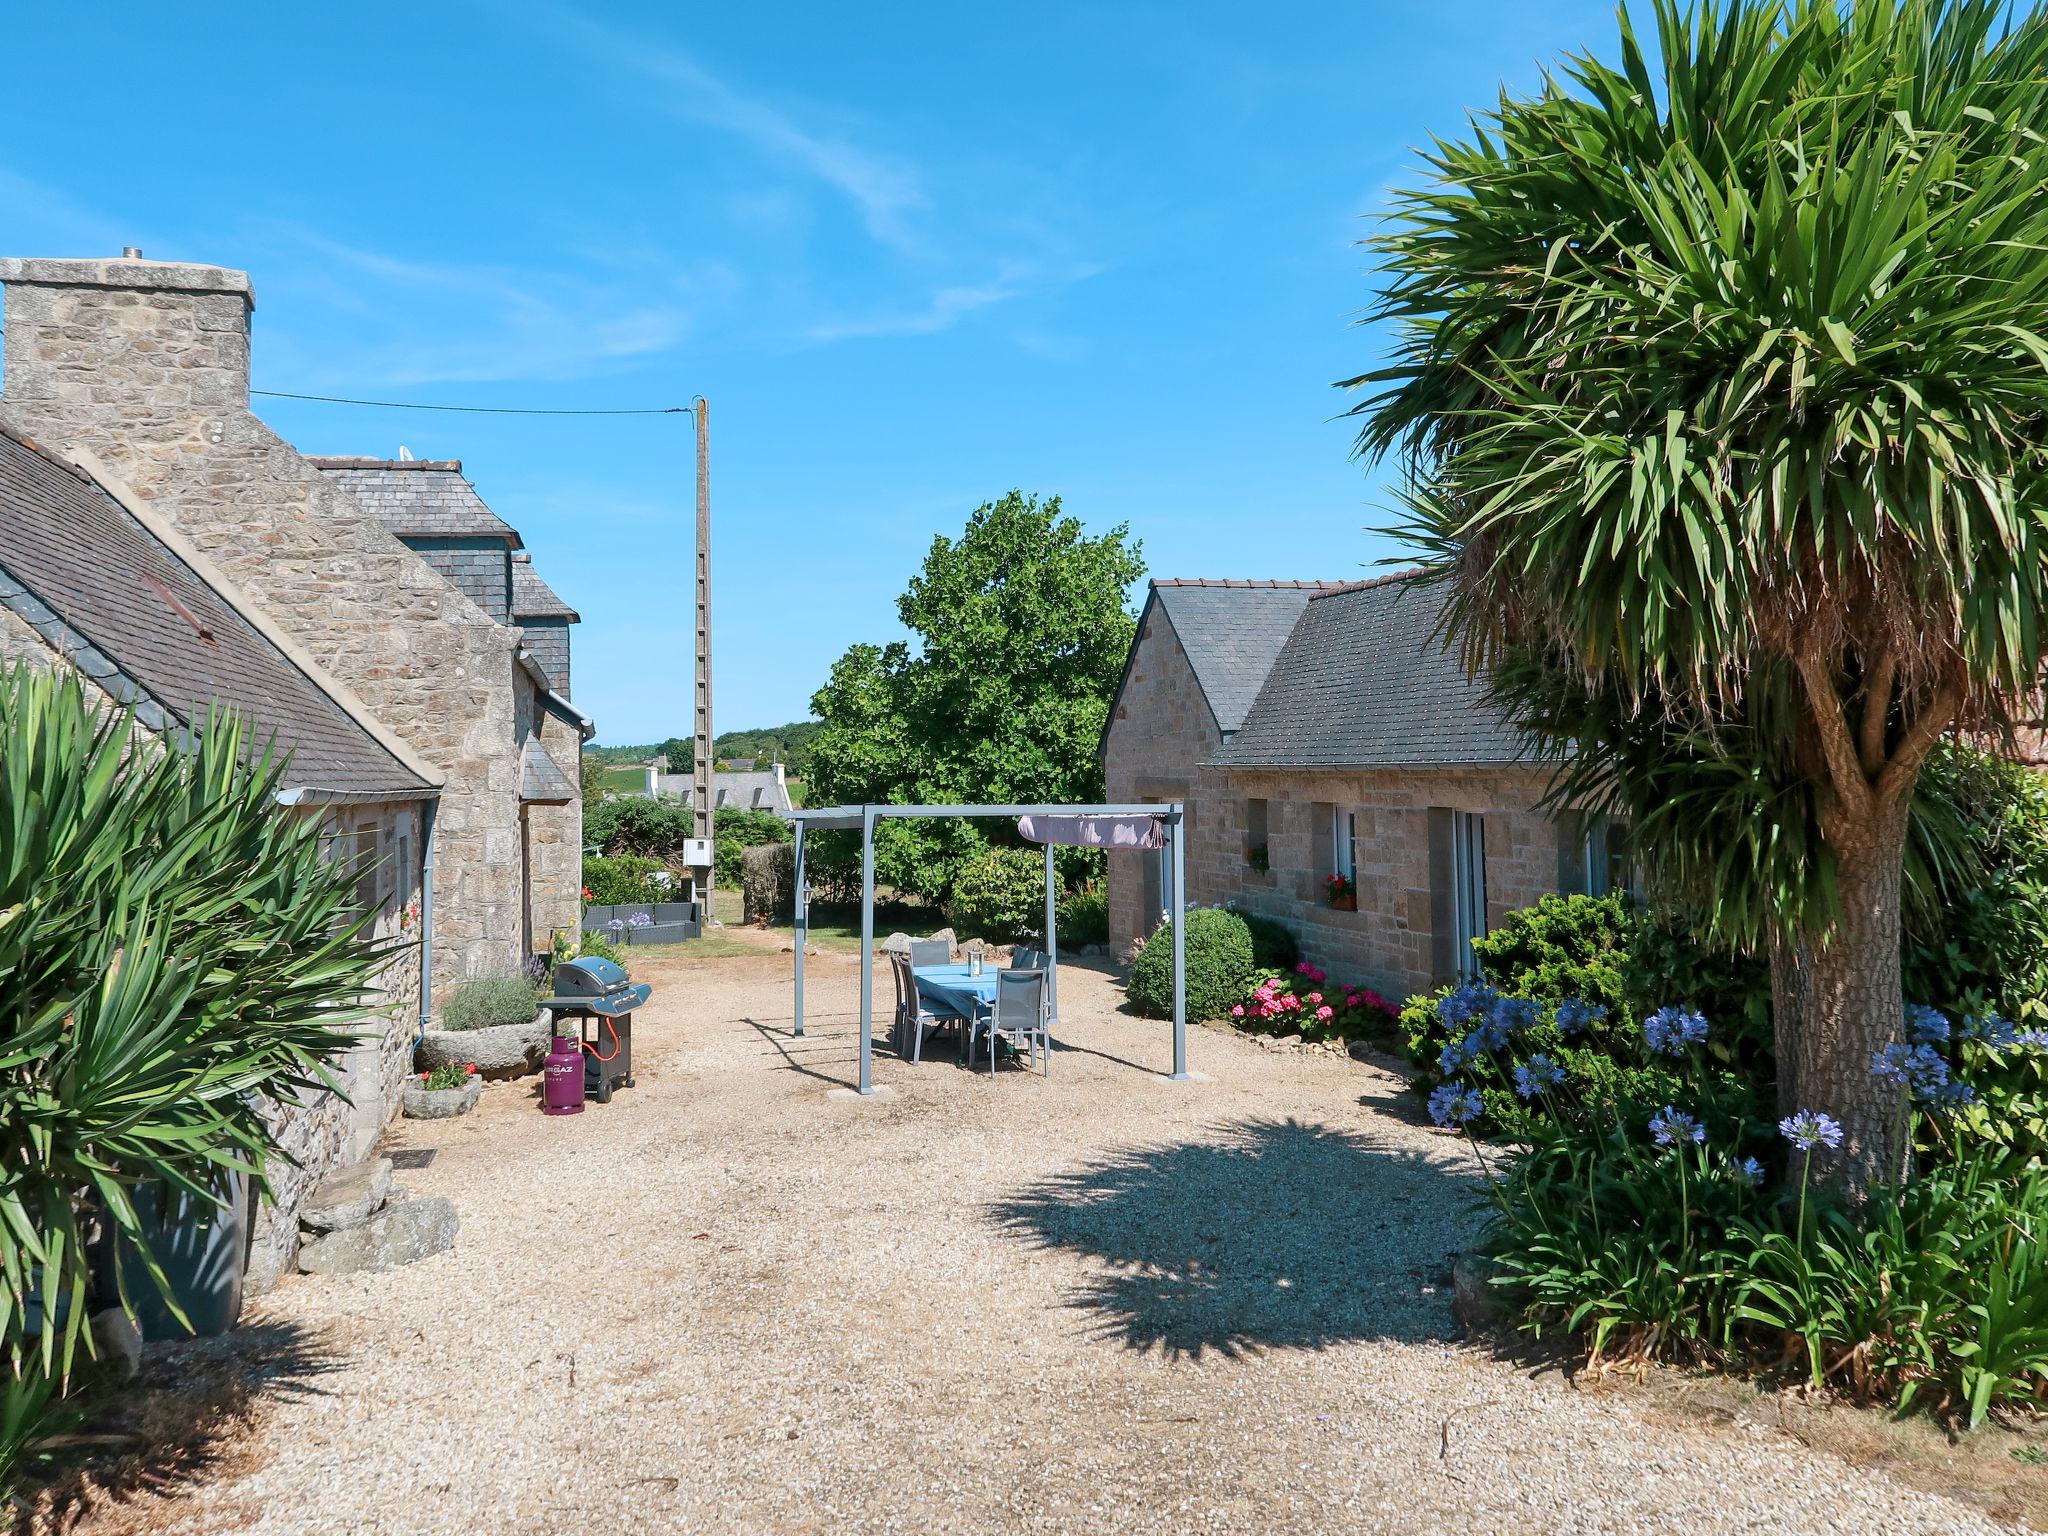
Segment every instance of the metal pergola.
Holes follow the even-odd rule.
[[[1166,804],[1106,805],[848,805],[781,812],[794,826],[794,905],[795,939],[794,1035],[804,1035],[804,969],[809,926],[809,892],[806,869],[806,831],[859,829],[861,836],[861,930],[859,1094],[872,1096],[872,1045],[875,889],[874,833],[877,822],[888,819],[975,818],[1143,818],[1158,823],[1169,853],[1173,956],[1173,1063],[1170,1080],[1188,1081],[1185,1032],[1185,888],[1184,803],[1176,801]],[[1057,1018],[1057,958],[1054,841],[1045,842],[1046,885],[1046,937],[1050,968],[1049,1007]]]

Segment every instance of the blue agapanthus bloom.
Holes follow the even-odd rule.
[[[1905,1009],[1905,1022],[1908,1039],[1914,1044],[1933,1045],[1947,1044],[1951,1037],[1951,1026],[1945,1015],[1931,1006],[1908,1004]]]
[[[1931,1044],[1908,1045],[1902,1042],[1892,1042],[1874,1054],[1871,1073],[1881,1080],[1910,1090],[1916,1099],[1931,1100],[1935,1093],[1950,1082],[1950,1072],[1947,1062]]]
[[[1696,1118],[1669,1105],[1648,1121],[1653,1140],[1659,1145],[1672,1146],[1688,1140],[1696,1144],[1703,1143],[1706,1131]]]
[[[1439,1085],[1429,1096],[1429,1112],[1438,1126],[1461,1126],[1483,1113],[1483,1103],[1477,1092],[1461,1082],[1451,1081]]]
[[[604,926],[616,934],[622,932],[626,926],[625,920],[617,917],[607,921]]]
[[[1766,1174],[1765,1168],[1757,1158],[1750,1156],[1731,1161],[1728,1166],[1732,1174],[1752,1186],[1760,1186],[1764,1181]]]
[[[1966,1016],[1961,1029],[1961,1039],[1978,1043],[1997,1050],[2007,1050],[2016,1047],[2020,1040],[2020,1033],[2014,1024],[1995,1013]]]
[[[1490,1013],[1498,995],[1492,988],[1476,982],[1469,982],[1460,986],[1439,1000],[1435,1008],[1439,1019],[1448,1028],[1457,1029]]]
[[[646,912],[633,912],[627,919],[628,924],[636,929],[653,925],[653,918]]]
[[[1708,1025],[1704,1017],[1696,1010],[1670,1006],[1658,1010],[1645,1020],[1643,1028],[1647,1042],[1653,1051],[1675,1055],[1680,1054],[1689,1046],[1705,1042],[1708,1034]]]
[[[1821,1144],[1833,1149],[1840,1146],[1843,1135],[1842,1127],[1833,1118],[1822,1112],[1803,1110],[1780,1121],[1779,1128],[1782,1135],[1797,1149],[1809,1153]]]
[[[1474,1036],[1461,1036],[1450,1041],[1440,1053],[1438,1066],[1441,1073],[1448,1076],[1459,1071],[1483,1054],[1483,1047]]]
[[[2048,1051],[2048,1030],[2040,1027],[2032,1027],[2019,1031],[2015,1043],[2019,1048],[2031,1051],[2041,1052]]]
[[[1562,1035],[1569,1038],[1602,1021],[1607,1017],[1608,1011],[1604,1005],[1592,1003],[1580,998],[1569,998],[1559,1004],[1554,1013],[1554,1023]]]
[[[1492,1032],[1500,1035],[1502,1045],[1513,1035],[1535,1027],[1540,1021],[1540,1006],[1533,1000],[1517,997],[1502,997],[1496,1001],[1489,1014],[1488,1023]]]
[[[1977,1095],[1973,1086],[1958,1079],[1951,1078],[1929,1090],[1923,1097],[1930,1106],[1942,1110],[1952,1110],[1961,1108],[1975,1102]]]
[[[1513,1074],[1517,1093],[1525,1100],[1531,1100],[1538,1094],[1563,1082],[1566,1075],[1563,1068],[1545,1054],[1536,1053],[1525,1062],[1516,1066]]]

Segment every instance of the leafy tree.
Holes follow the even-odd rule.
[[[1140,548],[1124,524],[1094,538],[1052,498],[1042,501],[1015,491],[974,511],[959,539],[938,537],[898,603],[898,614],[915,641],[849,647],[812,703],[822,723],[811,742],[806,803],[1092,801],[1103,793],[1097,746],[1135,627],[1126,590],[1145,573]],[[1004,832],[989,824],[898,821],[877,829],[877,871],[884,881],[942,902],[951,894],[955,872]]]
[[[1392,363],[1364,376],[1362,453],[1400,453],[1411,474],[1408,531],[1436,557],[1450,596],[1448,627],[1472,666],[1529,653],[1666,711],[1704,737],[1747,729],[1792,794],[1771,824],[1812,829],[1807,871],[1732,885],[1724,898],[1772,932],[1780,1067],[1792,1097],[1839,1120],[1848,1133],[1823,1170],[1854,1193],[1902,1168],[1893,1093],[1867,1070],[1874,1051],[1901,1036],[1901,883],[1913,790],[1929,750],[1956,724],[2002,727],[2037,681],[2048,586],[2042,492],[2048,440],[2048,199],[2042,198],[2048,18],[1991,0],[1738,0],[1688,11],[1654,0],[1660,64],[1653,69],[1624,13],[1618,68],[1579,57],[1535,99],[1505,98],[1468,140],[1434,147],[1428,184],[1407,196],[1376,246],[1390,278],[1375,316],[1397,328]]]

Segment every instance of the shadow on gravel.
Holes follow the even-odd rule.
[[[22,1490],[31,1511],[21,1527],[43,1532],[66,1532],[125,1505],[186,1495],[235,1471],[247,1430],[262,1404],[325,1395],[317,1380],[339,1367],[339,1357],[328,1345],[297,1324],[260,1321],[218,1337],[149,1346],[142,1375],[134,1382],[111,1390],[107,1403],[76,1435],[64,1437],[58,1466],[39,1486]]]
[[[1287,1118],[1237,1121],[1198,1141],[1128,1149],[1027,1188],[989,1206],[990,1217],[1023,1241],[1096,1259],[1110,1267],[1061,1299],[1089,1316],[1088,1333],[1132,1349],[1197,1360],[1211,1350],[1231,1358],[1276,1349],[1314,1350],[1357,1340],[1421,1341],[1452,1337],[1449,1264],[1476,1225],[1474,1182],[1414,1154],[1395,1152],[1350,1133]]]

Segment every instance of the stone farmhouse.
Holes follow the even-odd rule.
[[[1282,920],[1298,935],[1305,958],[1395,999],[1469,971],[1471,942],[1504,914],[1553,891],[1604,891],[1615,878],[1620,835],[1569,812],[1553,818],[1539,808],[1550,777],[1435,636],[1441,601],[1409,573],[1363,582],[1154,581],[1101,744],[1110,801],[1185,801],[1189,807],[1188,898],[1191,904],[1227,904]],[[1111,853],[1108,877],[1112,943],[1127,948],[1158,923],[1166,880],[1158,853]],[[1356,910],[1333,904],[1326,883],[1335,874],[1353,882]]]
[[[515,969],[579,916],[581,830],[580,747],[595,728],[570,702],[569,628],[577,617],[534,572],[517,532],[491,514],[454,462],[312,459],[298,453],[249,409],[251,282],[239,270],[146,261],[135,252],[114,260],[0,259],[4,359],[0,387],[0,660],[72,666],[151,730],[170,735],[218,701],[294,752],[283,801],[324,821],[339,856],[356,860],[379,930],[418,933],[419,948],[388,977],[388,1028],[343,1064],[348,1095],[286,1108],[285,1144],[302,1162],[276,1192],[283,1213],[322,1172],[365,1155],[395,1108],[416,1028],[461,979]],[[260,1225],[252,1277],[289,1258],[296,1224],[276,1215]]]

